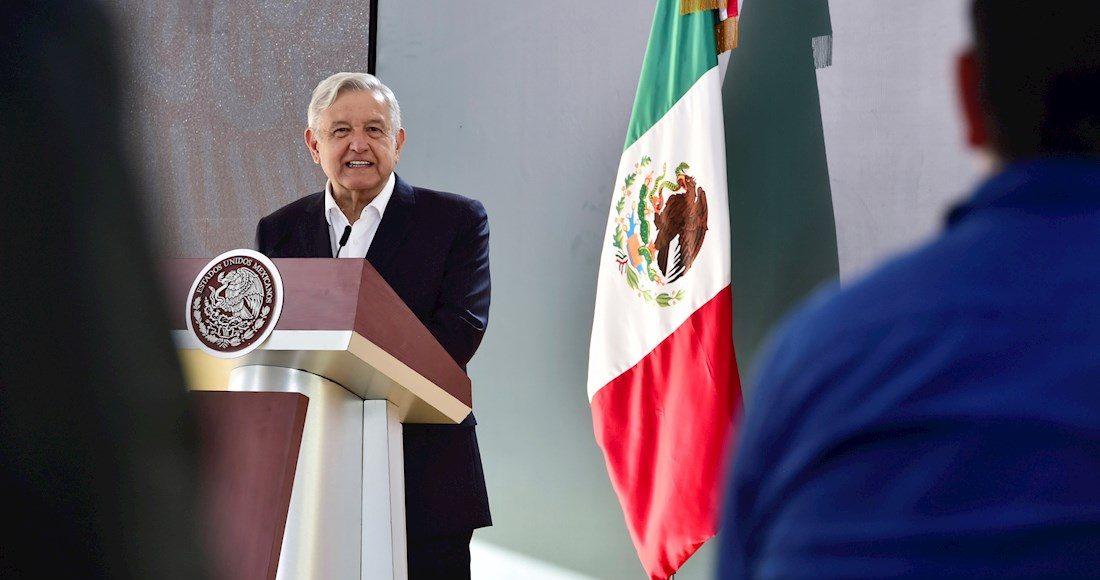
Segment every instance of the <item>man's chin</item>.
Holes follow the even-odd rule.
[[[362,198],[363,197],[372,198],[379,194],[386,181],[376,178],[372,179],[347,179],[338,181],[330,179],[334,186],[333,191],[338,195],[342,193],[350,194],[356,197]]]

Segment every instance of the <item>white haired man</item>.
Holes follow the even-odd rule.
[[[487,325],[490,296],[487,216],[481,202],[457,195],[413,187],[394,174],[405,139],[399,105],[391,89],[367,73],[338,73],[318,83],[309,105],[305,141],[313,161],[320,165],[329,180],[324,190],[296,200],[259,221],[256,234],[257,249],[271,258],[329,257],[367,259],[459,365],[464,368],[480,344]],[[409,578],[470,578],[469,545],[473,529],[492,525],[475,431],[476,421],[472,414],[459,425],[404,425],[404,436]]]

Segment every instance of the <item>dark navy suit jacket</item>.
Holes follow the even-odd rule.
[[[413,187],[397,177],[394,191],[366,258],[459,365],[464,369],[481,342],[487,325],[490,297],[487,214],[480,202],[454,194]],[[475,430],[476,421],[472,414],[459,425],[404,424],[406,507],[407,529],[410,537],[424,537],[465,532],[492,524]],[[322,191],[292,202],[259,221],[256,234],[257,250],[272,258],[332,257]]]

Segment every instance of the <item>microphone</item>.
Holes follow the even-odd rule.
[[[342,235],[339,241],[339,245],[336,253],[335,258],[338,258],[341,250],[346,244],[350,236],[352,229],[351,225],[347,225],[344,230]]]

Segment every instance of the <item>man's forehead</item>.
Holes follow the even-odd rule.
[[[386,121],[390,112],[388,106],[383,97],[374,91],[366,90],[350,90],[341,92],[329,107],[321,111],[321,118],[331,123],[346,123],[378,120]]]
[[[365,125],[372,124],[385,124],[388,119],[383,115],[371,115],[366,118],[358,118],[353,115],[344,115],[346,116],[334,115],[328,116],[322,115],[324,121],[331,125],[350,125],[361,124]]]

